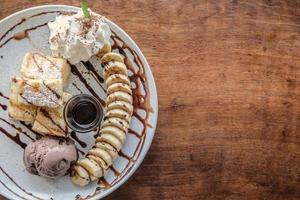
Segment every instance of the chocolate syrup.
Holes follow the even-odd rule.
[[[4,182],[0,181],[1,184],[9,191],[20,198],[21,199],[26,200],[28,199],[26,199],[13,191],[14,190],[10,189],[11,188],[7,186]]]
[[[0,121],[2,121],[9,125],[20,133],[22,133],[22,134],[27,136],[30,140],[34,141],[35,139],[32,137],[26,132],[21,129],[23,128],[18,127],[14,124],[2,118],[0,118]]]
[[[99,97],[92,87],[89,85],[87,81],[82,75],[75,65],[71,65],[71,73],[79,78],[79,79],[85,86],[90,92],[92,95],[98,99],[102,106],[105,106],[105,101]]]
[[[74,12],[55,11],[54,11],[50,11],[46,12],[42,12],[31,16],[26,18],[22,18],[18,23],[13,26],[0,37],[0,42],[12,31],[17,27],[19,26],[25,22],[29,19],[39,16],[53,13],[64,14],[74,14]],[[21,32],[26,33],[21,35],[25,36],[24,38],[20,37],[22,38],[18,37],[18,33],[14,36],[9,38],[0,45],[0,48],[7,44],[8,42],[12,40],[12,39],[16,39],[18,40],[23,39],[28,36],[28,32],[34,30],[43,26],[45,26],[49,23],[43,23],[45,24],[38,25],[31,28],[27,29]],[[17,34],[17,37],[15,38],[15,37]]]
[[[28,32],[26,31],[22,31],[14,35],[14,39],[17,40],[21,40],[27,37],[28,37]]]
[[[90,102],[79,102],[79,103],[75,105],[72,111],[72,114],[75,121],[80,124],[85,124],[83,125],[89,124],[93,122],[97,114],[97,110],[95,106]]]
[[[96,70],[94,66],[93,66],[91,62],[87,61],[88,62],[82,62],[82,63],[86,68],[86,69],[90,71],[96,76],[100,83],[104,83],[104,80]]]
[[[104,83],[104,80],[96,70],[94,66],[93,66],[91,62],[87,61],[88,62],[82,62],[84,61],[80,62],[85,66],[88,71],[92,73],[91,74],[101,88],[105,93],[106,91],[102,85],[101,83]]]
[[[33,197],[35,199],[39,200],[43,200],[43,199],[39,197],[32,194],[33,193],[28,192],[24,189],[17,183],[16,182],[4,169],[3,171],[3,169],[0,165],[0,171],[1,171],[5,174],[8,179],[10,179],[10,181],[14,183],[16,186],[17,187],[21,190],[28,195]]]
[[[71,84],[79,91],[79,93],[83,94],[82,90],[74,83]]]
[[[118,177],[122,174],[120,172],[116,170],[113,166],[110,166],[109,169],[113,172],[116,177]]]
[[[39,133],[38,133],[31,128],[33,127],[32,124],[27,124],[24,122],[19,122],[33,133],[37,136],[36,137],[35,139],[38,139],[42,137],[43,136]]]
[[[70,135],[82,148],[86,148],[87,146],[87,144],[83,141],[78,138],[76,134],[76,132],[72,131]]]
[[[1,104],[0,103],[0,107],[4,110],[7,110],[7,105]]]
[[[8,100],[9,98],[7,96],[3,95],[4,94],[0,92],[0,96]]]
[[[1,127],[0,128],[0,132],[2,132],[4,134],[15,143],[19,145],[21,148],[25,149],[27,145],[27,144],[21,141],[20,139],[20,135],[18,133],[14,136],[8,132],[8,131]]]
[[[88,132],[93,131],[98,127],[102,119],[103,115],[102,107],[101,106],[99,101],[94,97],[90,95],[84,94],[81,94],[74,96],[66,103],[64,111],[64,118],[68,127],[74,131],[77,132],[84,133]]]

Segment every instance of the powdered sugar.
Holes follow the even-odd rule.
[[[28,85],[24,86],[24,91],[21,95],[27,103],[30,103],[37,106],[46,107],[57,107],[63,104],[61,98],[58,97],[56,93],[50,90],[46,85],[42,84],[41,84],[38,91],[30,85]]]
[[[61,65],[61,63],[57,63],[57,61],[53,59],[54,60],[52,60],[46,56],[45,56],[41,54],[36,53],[32,54],[32,58],[29,57],[30,55],[27,56],[23,63],[21,71],[27,77],[34,79],[58,79],[62,78]]]

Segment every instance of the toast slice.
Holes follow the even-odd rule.
[[[16,120],[27,122],[33,122],[36,116],[37,108],[37,107],[33,105],[22,105],[18,104],[18,88],[16,87],[11,87],[11,89],[8,106],[8,116]]]
[[[62,101],[63,87],[61,79],[45,79],[47,80],[36,79],[36,80],[17,77],[13,77],[11,81],[11,96],[14,100],[15,104],[20,105],[32,105],[42,107],[50,107],[54,108],[58,107],[62,105]]]
[[[23,76],[30,79],[62,79],[64,85],[65,85],[68,79],[70,72],[70,66],[66,60],[62,58],[57,58],[39,53],[32,53],[30,52],[25,54],[20,71],[22,75]]]
[[[56,108],[38,108],[37,114],[32,128],[35,131],[42,134],[43,135],[50,135],[62,137],[68,137],[69,129],[66,124],[64,118],[64,106],[66,103],[72,96],[71,94],[64,92],[63,95],[63,105],[60,106]]]
[[[27,122],[33,122],[36,116],[37,108],[36,106],[28,105],[19,105],[15,104],[11,101],[9,101],[8,108],[8,113],[9,117],[10,117],[16,120]]]

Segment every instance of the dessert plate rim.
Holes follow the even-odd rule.
[[[123,29],[109,19],[107,18],[105,19],[119,31],[122,35],[127,38],[132,45],[133,49],[134,48],[144,64],[146,69],[146,75],[147,77],[151,95],[150,96],[151,105],[154,111],[151,118],[152,120],[151,125],[151,129],[148,129],[147,132],[152,132],[152,134],[149,134],[145,143],[141,150],[142,152],[140,156],[136,161],[129,173],[125,174],[119,182],[115,184],[110,188],[101,193],[97,194],[89,199],[94,200],[105,197],[113,192],[126,182],[140,166],[148,152],[152,143],[156,128],[157,124],[158,112],[158,101],[156,85],[154,79],[150,66],[141,50],[136,43]],[[24,9],[16,12],[0,20],[0,25],[7,21],[8,21],[12,18],[27,12],[34,11],[42,9],[50,8],[57,9],[62,9],[79,10],[79,7],[72,6],[59,4],[52,4],[46,5],[36,6]],[[15,197],[0,189],[0,193],[7,198],[13,198]]]

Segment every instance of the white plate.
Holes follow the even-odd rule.
[[[120,154],[113,165],[117,172],[109,171],[105,178],[108,184],[103,181],[99,184],[95,183],[91,184],[86,187],[78,187],[73,185],[68,175],[57,180],[51,180],[29,174],[25,169],[23,162],[23,148],[14,141],[19,137],[21,142],[27,144],[33,139],[35,139],[35,134],[27,127],[19,122],[8,118],[6,109],[10,88],[10,77],[19,73],[21,61],[25,53],[31,51],[37,51],[50,54],[48,41],[49,31],[47,25],[42,25],[53,20],[58,13],[57,11],[77,11],[79,8],[67,6],[55,5],[48,5],[27,9],[12,15],[0,21],[0,90],[3,95],[0,98],[0,144],[1,148],[0,155],[0,193],[10,199],[49,199],[66,200],[79,198],[79,194],[82,199],[99,199],[109,194],[122,185],[136,170],[144,158],[151,144],[153,138],[156,125],[158,111],[157,102],[157,93],[153,77],[149,66],[144,56],[133,40],[119,27],[108,19],[107,21],[111,28],[122,41],[127,45],[123,47],[129,60],[133,64],[133,68],[138,69],[142,77],[135,76],[137,83],[143,82],[148,91],[146,95],[143,84],[132,84],[140,89],[142,95],[133,97],[141,102],[141,107],[147,108],[147,110],[134,107],[138,117],[133,117],[131,128],[133,133],[129,133],[122,151],[125,155]],[[77,67],[83,77],[101,99],[105,99],[106,95],[101,88],[98,79],[91,71],[87,71],[83,65],[79,64]],[[71,74],[70,82],[66,90],[76,95],[80,90],[86,93],[90,93],[87,87],[79,80],[78,76]],[[88,134],[77,134],[79,139],[88,145],[84,148],[76,142],[77,147],[81,150],[85,152],[94,145],[94,133]],[[21,40],[14,39],[14,35],[27,29],[31,29],[28,33],[28,37]],[[91,62],[101,75],[102,69],[97,58],[91,58]],[[140,122],[147,115],[144,123]],[[132,52],[128,51],[127,47],[131,48]],[[18,128],[27,134],[20,132]],[[121,45],[120,41],[116,42]],[[144,76],[144,80],[140,79]]]

